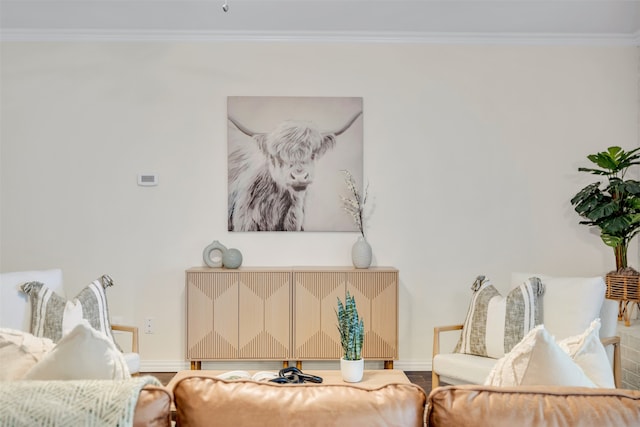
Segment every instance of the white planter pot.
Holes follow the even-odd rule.
[[[343,358],[341,358],[340,363],[342,377],[345,382],[355,383],[361,381],[363,377],[364,367],[364,359],[356,360],[346,360]]]

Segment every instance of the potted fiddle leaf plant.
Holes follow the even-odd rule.
[[[612,146],[605,151],[586,156],[597,168],[579,167],[579,171],[599,176],[604,178],[604,183],[599,181],[588,185],[578,192],[571,200],[576,212],[585,219],[579,224],[598,227],[600,231],[600,236],[605,245],[613,248],[615,256],[617,274],[638,275],[636,271],[628,267],[627,258],[627,251],[630,240],[640,232],[640,181],[624,178],[631,167],[640,165],[640,147],[627,151],[617,146]]]
[[[344,305],[339,297],[337,300],[338,304],[336,313],[343,355],[340,362],[342,376],[344,381],[349,382],[358,382],[362,380],[364,369],[364,360],[362,357],[362,349],[364,338],[364,324],[358,313],[355,298],[347,291]]]
[[[624,318],[625,326],[630,326],[630,313],[629,304],[636,300],[628,299],[628,295],[637,295],[640,287],[640,273],[628,266],[627,253],[629,242],[640,230],[640,181],[624,178],[631,167],[640,165],[640,148],[627,151],[617,146],[612,146],[605,151],[586,156],[597,168],[579,168],[580,171],[604,177],[605,183],[597,182],[588,185],[572,198],[571,202],[577,213],[585,219],[579,223],[600,228],[601,240],[615,251],[616,270],[606,274],[606,298],[619,301],[619,319]]]

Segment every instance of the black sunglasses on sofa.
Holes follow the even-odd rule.
[[[324,381],[321,377],[303,373],[302,371],[295,367],[289,367],[279,370],[279,376],[268,381],[281,384],[299,384],[307,382],[316,383],[321,383]]]

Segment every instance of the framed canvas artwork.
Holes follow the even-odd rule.
[[[275,231],[356,231],[353,220],[342,208],[341,195],[348,195],[342,170],[349,170],[361,187],[363,172],[363,103],[361,97],[268,97],[232,96],[227,99],[228,153],[228,230],[236,232]]]

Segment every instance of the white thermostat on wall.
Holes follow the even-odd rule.
[[[138,174],[137,182],[139,186],[154,186],[158,185],[158,175],[156,174]]]

